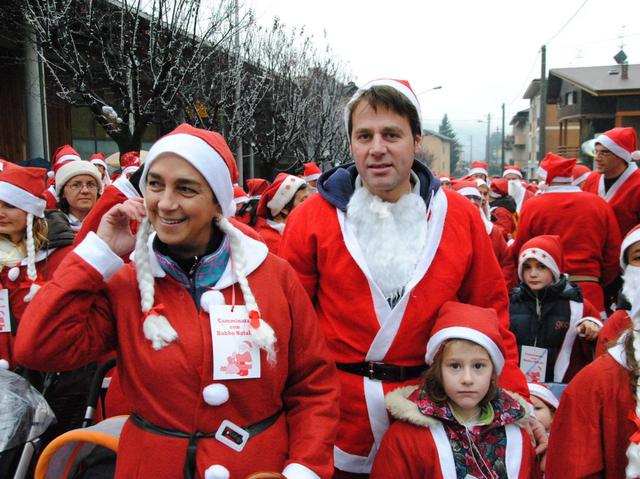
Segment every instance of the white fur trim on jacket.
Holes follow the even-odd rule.
[[[103,276],[104,281],[108,281],[124,264],[123,260],[113,252],[106,242],[105,242],[94,232],[89,232],[87,236],[75,247],[73,251]]]

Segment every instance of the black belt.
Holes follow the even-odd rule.
[[[398,382],[419,377],[426,368],[424,365],[418,366],[400,366],[378,362],[369,361],[358,363],[336,363],[337,369],[350,373],[382,381],[393,381]]]
[[[183,479],[193,479],[195,475],[197,440],[204,438],[214,438],[217,433],[206,433],[198,431],[190,433],[177,430],[167,429],[154,424],[137,414],[133,412],[129,418],[132,424],[145,431],[160,435],[186,439],[189,439],[185,461],[183,468]],[[240,445],[250,438],[262,432],[267,429],[277,421],[283,410],[279,410],[275,414],[253,424],[240,427],[248,434],[248,438],[243,437],[237,430],[227,427],[222,431],[222,435],[230,442]]]

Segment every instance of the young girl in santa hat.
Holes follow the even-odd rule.
[[[385,400],[388,410],[397,420],[389,429],[383,438],[374,463],[371,475],[371,479],[387,479],[393,477],[408,479],[467,478],[523,478],[536,476],[535,452],[526,431],[522,428],[528,419],[528,407],[522,399],[498,387],[497,378],[504,366],[504,350],[498,328],[497,316],[494,310],[448,301],[442,307],[426,349],[426,363],[430,366],[420,386],[411,386],[400,388],[388,394]]]
[[[592,360],[594,343],[602,324],[598,319],[599,315],[595,307],[583,298],[579,286],[569,282],[563,272],[563,254],[560,237],[551,235],[543,235],[531,239],[522,246],[518,259],[518,276],[522,283],[510,292],[510,328],[516,337],[520,356],[521,367],[529,382],[546,382],[567,383],[578,371]]]
[[[332,477],[332,449],[338,417],[335,370],[317,323],[312,304],[289,264],[268,253],[265,245],[241,233],[227,219],[235,213],[232,184],[238,177],[234,157],[221,135],[183,124],[151,146],[139,184],[145,200],[129,200],[112,208],[104,217],[96,233],[91,233],[77,246],[31,304],[16,343],[16,356],[28,366],[44,369],[76,367],[116,348],[118,356],[117,368],[121,386],[133,412],[120,435],[116,478],[194,478],[217,479],[240,478],[258,470],[282,471],[287,478]],[[140,221],[137,239],[130,233],[130,220]],[[243,368],[229,367],[236,355],[243,354]],[[120,257],[134,249],[134,261],[125,265]]]
[[[631,316],[633,326],[619,339],[616,344],[577,374],[564,390],[551,430],[546,466],[546,473],[548,478],[588,478],[595,477],[609,479],[630,478],[640,478],[640,290],[636,290],[632,302]]]
[[[13,345],[18,327],[28,302],[32,300],[43,281],[49,280],[57,266],[68,251],[74,236],[60,216],[52,213],[45,219],[45,209],[46,201],[42,196],[45,186],[46,169],[23,167],[12,165],[0,172],[0,282],[2,287],[0,297],[0,367],[13,369],[17,365],[13,355]]]
[[[559,400],[547,386],[541,383],[528,383],[529,392],[531,401],[534,407],[536,417],[544,427],[547,433],[549,433],[553,420],[554,415],[559,405]]]
[[[620,263],[623,274],[623,286],[618,295],[618,300],[616,305],[616,309],[608,319],[600,332],[596,347],[596,357],[604,353],[612,344],[616,342],[621,333],[628,329],[631,325],[631,319],[628,312],[631,308],[631,301],[634,294],[640,287],[640,225],[636,225],[633,229],[631,229],[621,244],[620,259]]]

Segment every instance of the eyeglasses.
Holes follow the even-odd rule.
[[[607,157],[613,154],[611,151],[607,150],[597,150],[596,148],[595,152],[595,156],[598,157]]]
[[[86,188],[90,191],[96,191],[98,190],[98,186],[95,182],[91,182],[83,183],[78,181],[78,182],[69,183],[65,186],[67,187],[71,190],[75,192],[81,191],[82,189]]]

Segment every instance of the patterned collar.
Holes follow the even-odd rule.
[[[199,308],[201,295],[216,284],[226,269],[230,256],[230,244],[228,236],[224,235],[219,247],[214,252],[196,260],[190,271],[186,272],[180,267],[176,261],[166,254],[160,253],[154,244],[154,252],[162,269],[169,275],[181,283],[185,288],[189,292]]]

